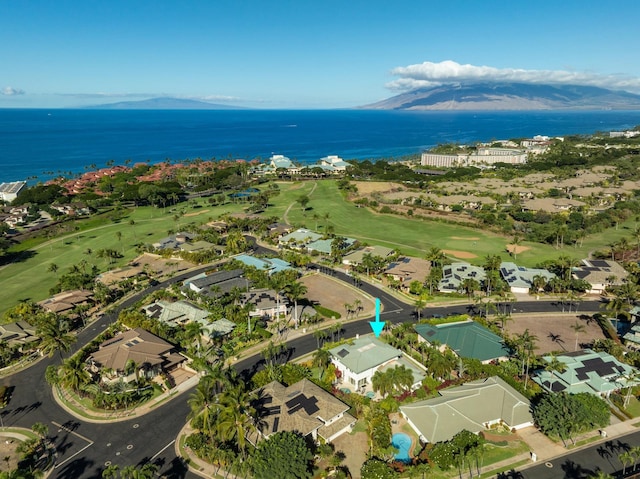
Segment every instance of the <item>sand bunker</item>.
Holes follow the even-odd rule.
[[[478,241],[481,239],[478,237],[463,237],[453,236],[449,238],[453,240],[476,241]]]
[[[185,217],[189,217],[198,216],[198,215],[207,213],[210,211],[207,209],[205,210],[204,210],[197,212],[188,213],[183,215]]]
[[[448,250],[444,249],[446,250],[442,250],[445,254],[453,256],[457,258],[464,259],[472,259],[477,257],[478,256],[474,254],[469,252],[453,250]]]

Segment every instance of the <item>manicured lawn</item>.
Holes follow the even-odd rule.
[[[242,211],[244,204],[230,204],[214,207],[207,205],[200,208],[193,208],[190,204],[182,203],[173,208],[138,207],[127,211],[126,216],[116,222],[106,219],[98,220],[94,218],[75,222],[79,229],[47,241],[41,242],[31,241],[35,245],[31,251],[32,256],[22,261],[6,265],[0,268],[0,315],[22,300],[40,301],[50,296],[49,291],[57,282],[57,277],[69,271],[71,267],[85,260],[89,269],[95,264],[101,272],[122,266],[137,256],[136,243],[151,243],[168,235],[169,230],[178,231],[189,223],[202,224],[227,213]],[[96,253],[99,249],[113,249],[123,254],[123,257],[110,264],[107,259],[97,258]],[[56,273],[48,271],[49,265],[53,263],[59,267]],[[185,213],[175,220],[175,214]],[[89,224],[91,228],[85,228],[85,223]],[[122,236],[118,240],[118,231]]]
[[[73,231],[51,240],[31,240],[19,246],[19,250],[24,251],[29,246],[32,256],[0,268],[0,315],[21,300],[41,301],[49,296],[49,289],[56,284],[56,273],[48,271],[49,265],[55,263],[58,267],[57,275],[63,274],[85,259],[88,268],[95,264],[102,271],[124,265],[137,255],[135,245],[140,242],[151,243],[167,235],[170,230],[177,231],[189,224],[203,224],[224,214],[243,211],[247,204],[240,203],[211,207],[205,199],[199,199],[197,209],[190,202],[164,208],[140,207],[128,210],[125,217],[115,222],[104,218],[90,218],[71,225]],[[357,206],[343,198],[334,180],[297,182],[278,182],[280,194],[271,198],[271,204],[262,215],[284,218],[294,225],[324,232],[329,224],[336,234],[352,237],[369,244],[379,244],[397,249],[404,254],[423,257],[430,248],[435,246],[471,263],[482,264],[487,254],[498,254],[505,260],[514,260],[505,250],[511,238],[482,230],[439,222],[392,215],[382,215]],[[559,250],[551,246],[524,242],[520,245],[531,248],[517,255],[516,263],[534,267],[544,260],[557,258],[561,253],[577,259],[586,257],[593,250],[600,249],[624,236],[630,237],[636,221],[630,221],[586,239],[581,247],[568,246]],[[96,257],[96,251],[107,248],[115,249],[125,256],[110,265],[107,260]],[[296,200],[304,194],[311,199],[304,212]]]

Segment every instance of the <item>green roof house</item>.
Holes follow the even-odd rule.
[[[473,381],[457,387],[439,391],[442,396],[401,406],[400,410],[403,416],[419,436],[422,442],[436,442],[449,440],[459,432],[465,429],[473,433],[477,433],[501,422],[513,429],[519,429],[533,425],[529,400],[498,377],[493,377]]]
[[[414,383],[413,388],[418,387],[425,375],[403,356],[401,351],[371,336],[358,337],[350,344],[344,344],[329,350],[331,361],[335,366],[341,381],[355,389],[364,388],[371,380],[376,371],[389,367],[403,365],[412,370],[414,377]]]
[[[461,357],[478,359],[483,363],[506,360],[511,353],[500,337],[472,320],[434,325],[430,324],[416,324],[414,328],[418,334],[419,341],[425,341],[432,345],[436,343],[443,348],[447,347]]]

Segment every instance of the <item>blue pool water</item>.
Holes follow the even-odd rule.
[[[407,434],[403,433],[396,433],[392,436],[392,440],[391,445],[400,450],[395,456],[395,460],[405,462],[409,463],[411,459],[409,455],[409,451],[411,447],[412,443],[411,438]]]

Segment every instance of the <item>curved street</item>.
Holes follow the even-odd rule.
[[[94,423],[75,418],[57,404],[44,377],[46,367],[60,362],[60,356],[44,358],[29,368],[0,380],[0,384],[15,386],[11,401],[2,414],[4,427],[19,426],[30,428],[36,421],[48,425],[51,439],[56,446],[58,455],[52,478],[94,478],[100,476],[100,471],[110,464],[127,465],[141,465],[150,461],[160,465],[160,475],[173,478],[198,477],[187,470],[175,453],[174,444],[177,434],[184,425],[189,409],[187,402],[189,391],[144,415],[125,421],[114,423]],[[211,269],[209,265],[174,277],[129,298],[111,312],[92,323],[78,335],[78,340],[71,354],[89,341],[116,319],[119,311],[132,305],[150,292],[191,276],[202,270]],[[370,296],[380,298],[382,306],[381,320],[395,323],[416,321],[414,308],[398,299],[382,288],[363,282],[357,286]],[[604,461],[602,469],[610,462],[610,468],[621,468],[616,454],[611,457],[599,456],[594,448],[590,455],[583,450],[573,453],[565,461],[574,461],[575,465],[563,467],[562,461],[556,467],[537,466],[522,472],[520,477],[583,477],[565,475],[564,469],[582,464],[586,467],[594,467],[590,461],[599,458]],[[309,333],[293,339],[286,339],[291,361],[317,349],[317,340]],[[549,301],[525,301],[513,303],[513,313],[560,312],[560,305]],[[368,322],[374,318],[364,318],[343,323],[342,338],[348,338],[372,332]],[[426,314],[444,315],[467,312],[472,305],[464,305],[431,307],[425,309]],[[234,364],[239,371],[252,372],[261,366],[261,355],[257,353]],[[583,301],[580,307],[585,312],[599,311],[599,301]],[[329,274],[349,284],[353,284],[353,278],[341,272],[326,270]],[[640,444],[640,432],[614,441],[627,441],[631,444]]]

